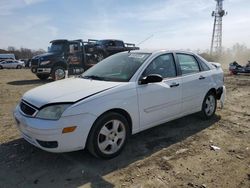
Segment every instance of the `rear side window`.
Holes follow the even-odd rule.
[[[184,54],[177,54],[177,57],[179,61],[180,67],[182,74],[183,75],[195,73],[200,72],[199,66],[197,61],[196,60],[192,55]]]
[[[123,47],[123,42],[121,41],[115,41],[115,45],[119,47]]]
[[[197,57],[201,66],[201,67],[203,71],[207,71],[210,70],[210,69],[206,63],[204,61],[206,60],[203,60],[199,57]]]
[[[153,60],[145,70],[142,75],[143,77],[147,76],[151,74],[158,74],[162,76],[164,78],[176,77],[176,69],[174,59],[172,54],[165,54],[160,56],[159,56]]]

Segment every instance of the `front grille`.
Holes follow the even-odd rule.
[[[31,66],[38,66],[39,59],[32,59],[31,62]]]
[[[36,110],[36,109],[25,103],[26,102],[21,101],[20,106],[21,111],[25,114],[31,116],[35,114]]]

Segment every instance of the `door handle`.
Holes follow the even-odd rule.
[[[205,77],[201,75],[199,78],[199,80],[202,80],[206,78],[207,77]]]
[[[178,87],[179,85],[179,83],[175,83],[175,82],[170,85],[171,89],[173,87]]]

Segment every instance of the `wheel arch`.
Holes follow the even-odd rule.
[[[115,108],[110,110],[109,110],[103,113],[104,114],[110,112],[115,112],[124,116],[127,120],[129,124],[129,132],[131,136],[132,133],[132,126],[133,128],[132,123],[132,119],[130,115],[126,110],[119,108]]]
[[[208,93],[212,92],[215,96],[216,97],[216,89],[214,88],[210,88],[205,94],[203,97],[200,109],[202,109],[203,102]],[[217,99],[218,98],[216,98],[216,99]]]
[[[58,67],[64,67],[62,68],[67,69],[67,63],[63,61],[57,61],[53,66],[53,68]]]
[[[211,88],[206,94],[206,95],[211,92],[216,96],[216,92],[217,93],[215,88]]]
[[[125,117],[129,124],[129,133],[131,136],[132,132],[132,119],[130,115],[126,110],[119,108],[114,108],[109,110],[108,110],[99,115],[96,119],[92,125],[92,126],[88,134],[87,138],[87,142],[89,141],[89,137],[91,132],[94,128],[94,124],[98,121],[99,118],[106,114],[110,112],[114,112],[122,115]]]

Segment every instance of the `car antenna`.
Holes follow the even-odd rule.
[[[138,46],[148,40],[154,36],[154,34],[149,35],[147,38],[146,38],[137,44],[136,46]]]

